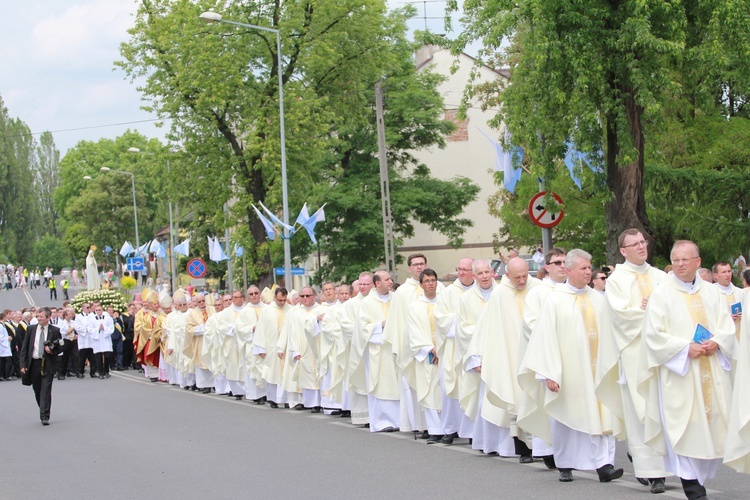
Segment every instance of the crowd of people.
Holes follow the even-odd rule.
[[[687,499],[706,498],[705,484],[723,462],[741,472],[750,472],[749,408],[742,398],[750,371],[747,337],[750,319],[742,314],[746,294],[732,283],[732,266],[727,262],[717,262],[703,279],[698,246],[689,241],[677,241],[672,249],[670,274],[648,265],[648,242],[638,230],[625,230],[618,241],[625,262],[610,272],[593,270],[588,252],[555,248],[546,253],[539,279],[531,276],[525,259],[510,257],[498,283],[487,260],[460,259],[455,282],[443,286],[422,253],[408,256],[409,279],[396,288],[388,271],[364,272],[351,284],[324,283],[319,292],[307,285],[298,292],[255,287],[225,295],[143,290],[141,300],[122,315],[97,303],[84,304],[78,314],[68,306],[52,312],[50,322],[59,326],[64,343],[57,357],[57,378],[83,377],[88,363],[90,377],[108,378],[111,370],[142,369],[148,379],[208,394],[212,392],[277,408],[339,416],[377,432],[413,432],[428,443],[453,444],[456,439],[469,439],[473,449],[530,463],[540,459],[564,484],[574,480],[573,470],[596,470],[601,483],[621,478],[624,470],[615,466],[616,441],[624,442],[638,481],[655,494],[665,492],[665,478],[679,476]],[[34,315],[5,311],[2,317],[12,344]]]

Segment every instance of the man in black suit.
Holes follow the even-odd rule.
[[[42,425],[49,425],[51,402],[51,393],[55,372],[55,360],[60,348],[61,334],[58,328],[50,323],[51,311],[48,307],[43,307],[38,310],[37,315],[38,324],[29,326],[22,345],[20,357],[21,374],[30,377],[36,400],[40,409],[40,417]]]

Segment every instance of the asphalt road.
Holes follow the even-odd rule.
[[[104,498],[170,499],[288,497],[329,498],[461,498],[610,499],[653,498],[647,488],[637,484],[620,445],[616,464],[627,469],[624,478],[607,484],[599,483],[594,472],[574,472],[574,483],[558,483],[556,471],[548,471],[541,462],[521,466],[517,460],[484,455],[470,449],[463,439],[453,446],[429,445],[407,433],[377,434],[349,424],[345,419],[262,406],[217,395],[202,395],[160,383],[152,384],[133,371],[115,373],[109,380],[93,379],[54,381],[51,426],[41,427],[32,390],[16,382],[0,382],[0,448],[4,457],[0,481],[0,498],[11,499],[51,497],[58,499]],[[711,499],[747,499],[750,479],[723,466],[717,478],[707,484]],[[684,498],[678,479],[669,478],[667,492],[659,498]]]

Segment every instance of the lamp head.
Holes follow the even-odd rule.
[[[203,13],[199,16],[201,20],[209,24],[217,22],[221,22],[222,18],[223,17],[219,14],[211,11],[208,11]]]
[[[109,167],[102,167],[101,166],[100,171],[105,172],[111,171]]]
[[[83,176],[83,179],[87,181],[93,180],[92,179],[92,177],[87,175]]]

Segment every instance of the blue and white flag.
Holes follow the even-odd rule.
[[[311,216],[307,218],[307,219],[302,225],[307,231],[313,244],[317,243],[314,232],[315,225],[319,222],[325,220],[325,215],[324,211],[325,203]]]
[[[238,246],[235,242],[234,249],[234,255],[237,257],[242,257],[244,253],[244,249],[242,246]]]
[[[135,249],[130,242],[126,241],[122,246],[119,252],[119,253],[122,257],[126,257],[132,253],[135,252]]]
[[[581,167],[585,164],[589,169],[596,173],[602,172],[601,168],[596,165],[589,153],[584,153],[577,150],[572,142],[567,142],[568,150],[564,159],[564,163],[568,170],[571,178],[580,191],[582,188],[582,182],[576,175],[574,171],[575,167],[580,165]]]
[[[306,202],[302,208],[295,222],[295,224],[305,225],[303,224],[310,218]]]
[[[495,170],[503,172],[503,185],[510,193],[514,193],[517,182],[520,181],[522,170],[521,168],[514,168],[515,163],[520,165],[523,159],[524,154],[522,148],[509,146],[507,150],[493,138],[477,127],[477,130],[487,138],[495,149]],[[508,145],[510,141],[510,134],[506,129],[505,141]]]
[[[275,235],[274,226],[272,222],[262,215],[262,213],[253,205],[252,205],[259,219],[262,223],[266,231],[267,235],[269,241],[273,241],[275,239]]]
[[[178,245],[176,245],[173,249],[174,253],[180,254],[181,255],[188,256],[189,254],[189,250],[190,240],[189,238],[184,241]]]
[[[293,227],[283,222],[270,211],[263,203],[259,201],[259,203],[263,209],[272,221],[277,224],[283,228],[288,230],[290,234],[294,234],[295,231]]]
[[[148,255],[149,251],[149,247],[151,243],[151,241],[149,241],[145,243],[140,247],[136,250],[137,255]]]
[[[158,258],[166,258],[166,252],[164,248],[158,240],[154,239],[151,243],[149,250],[150,252],[155,254]]]
[[[105,252],[105,254],[109,254],[112,250],[112,247],[111,247],[107,245],[106,245],[104,250]]]
[[[213,238],[209,237],[208,238],[209,259],[217,263],[225,260],[229,260],[229,257],[225,253],[216,237]]]

